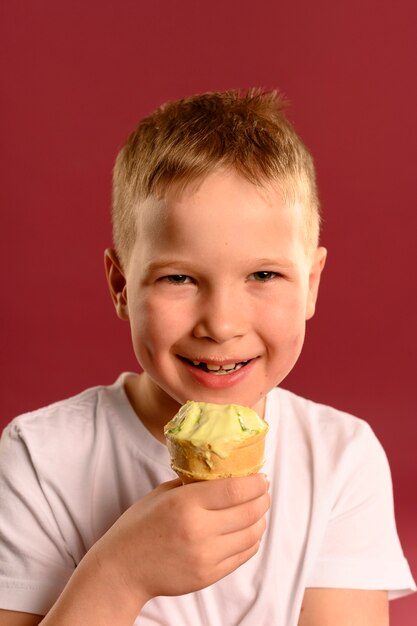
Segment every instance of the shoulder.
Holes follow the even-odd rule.
[[[25,441],[29,443],[38,439],[46,440],[50,438],[62,437],[64,432],[68,435],[72,431],[77,430],[85,433],[85,428],[95,419],[98,400],[105,387],[99,386],[84,391],[72,397],[56,402],[44,407],[25,413],[14,418],[5,428],[3,434],[3,440],[7,439]]]
[[[322,403],[312,401],[283,388],[276,388],[271,392],[272,402],[275,406],[274,412],[279,414],[279,422],[286,428],[298,430],[313,439],[312,443],[330,441],[346,444],[350,441],[376,439],[369,424],[363,419],[347,412]]]
[[[86,434],[89,428],[95,428],[95,420],[105,418],[107,414],[122,409],[126,399],[122,398],[123,392],[123,374],[112,385],[100,385],[89,388],[75,395],[40,408],[15,417],[4,429],[4,436],[14,439],[30,440],[37,437],[45,439],[52,437],[61,437],[64,431],[68,437],[74,434]]]
[[[126,473],[122,461],[125,455],[126,443],[130,438],[128,404],[123,395],[123,387],[119,378],[114,385],[90,388],[72,397],[17,417],[7,426],[0,441],[0,494],[1,506],[11,506],[7,502],[26,502],[31,510],[36,507],[43,510],[49,520],[49,509],[67,527],[73,528],[72,514],[85,521],[92,507],[100,504],[100,497],[96,503],[97,490],[103,482],[113,494],[120,494],[120,485],[114,486],[114,466],[119,470],[121,483]],[[128,415],[125,421],[123,411]]]
[[[362,471],[365,466],[368,474],[372,470],[376,474],[381,472],[389,479],[388,462],[384,451],[370,425],[363,419],[336,408],[301,397],[290,391],[278,387],[272,393],[270,405],[274,407],[270,420],[277,416],[277,439],[281,438],[283,447],[290,447],[294,454],[318,472],[328,473],[333,479]]]
[[[46,471],[51,475],[51,468],[59,472],[65,463],[67,471],[72,464],[74,473],[81,470],[82,465],[90,462],[102,446],[103,441],[118,439],[114,434],[114,430],[123,428],[118,422],[123,422],[123,411],[127,411],[123,403],[121,377],[111,386],[102,385],[90,388],[74,396],[51,404],[45,407],[23,414],[13,419],[4,429],[0,442],[0,470],[19,470],[24,464],[32,466],[35,471],[41,474]]]

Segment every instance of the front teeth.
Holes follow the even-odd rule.
[[[243,362],[224,364],[223,365],[203,363],[204,368],[211,372],[216,372],[222,374],[237,370],[247,363],[247,361],[243,361]],[[196,366],[200,366],[203,362],[194,360],[191,362]]]
[[[221,368],[221,366],[219,365],[206,364],[207,369],[210,371],[219,371]],[[225,366],[222,367],[225,369],[227,369],[223,367]]]

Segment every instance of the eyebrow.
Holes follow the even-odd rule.
[[[151,273],[166,268],[178,266],[187,271],[191,271],[195,270],[195,264],[183,259],[175,258],[168,258],[161,260],[148,263],[146,267],[146,273]],[[292,269],[296,264],[288,259],[281,258],[266,258],[254,259],[252,260],[248,258],[248,262],[252,265],[267,266],[277,266],[284,269]]]
[[[191,269],[196,266],[188,261],[177,259],[168,259],[170,258],[159,261],[150,262],[146,266],[146,272],[148,273],[169,267],[174,267],[180,265],[185,268],[189,268]]]
[[[294,267],[295,263],[294,262],[284,258],[260,258],[262,259],[258,259],[254,260],[254,263],[258,263],[262,265],[278,265],[281,267],[285,268],[289,268]]]

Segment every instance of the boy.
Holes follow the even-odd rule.
[[[326,250],[318,245],[319,213],[313,163],[308,152],[284,116],[278,95],[254,90],[244,94],[236,92],[208,94],[165,105],[138,125],[117,158],[114,174],[113,219],[115,250],[106,250],[105,263],[110,291],[118,316],[130,323],[134,351],[144,372],[123,374],[113,386],[90,389],[78,396],[13,421],[2,439],[0,586],[1,625],[128,625],[132,624],[273,626],[387,625],[387,591],[395,598],[415,587],[396,534],[388,466],[384,454],[368,426],[352,416],[309,402],[277,387],[296,363],[302,347],[306,321],[313,316]],[[252,406],[269,423],[264,474],[180,486],[171,471],[162,428],[187,399]]]

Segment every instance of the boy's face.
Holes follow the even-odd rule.
[[[115,263],[108,259],[110,282],[119,316],[129,320],[135,354],[145,372],[142,379],[149,397],[149,407],[170,407],[171,414],[188,399],[221,403],[235,403],[254,407],[262,416],[264,395],[284,379],[296,362],[303,344],[306,320],[313,315],[320,275],[325,259],[325,249],[319,248],[311,255],[307,254],[301,228],[302,209],[296,206],[286,207],[276,187],[257,188],[233,172],[217,172],[210,175],[197,187],[188,190],[179,197],[169,197],[164,200],[150,199],[139,209],[138,236],[123,276]]]

